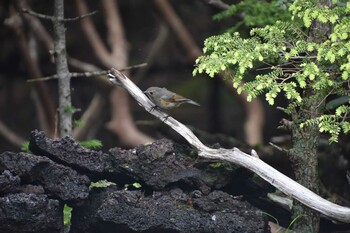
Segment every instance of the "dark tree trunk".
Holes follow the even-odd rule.
[[[299,123],[319,116],[324,113],[324,105],[320,104],[327,94],[328,93],[317,93],[312,90],[306,90],[303,94],[303,96],[305,103],[299,110],[292,115],[294,124],[292,127],[292,134],[293,146],[289,151],[296,181],[316,193],[319,193],[318,159],[317,152],[317,148],[319,140],[319,129],[317,125],[300,128]],[[300,203],[295,202],[293,207],[292,214],[293,220],[298,219],[293,227],[296,232],[307,233],[319,231],[320,214],[308,208]],[[330,32],[330,25],[322,23],[316,20],[310,28],[309,33],[309,40],[317,43],[321,43],[327,39]],[[327,0],[320,0],[320,4],[330,6],[331,1]]]
[[[319,137],[319,128],[312,126],[301,129],[296,123],[293,127],[292,132],[293,147],[289,152],[296,181],[316,193],[319,193],[318,161],[317,154],[317,148]],[[292,215],[292,220],[297,220],[294,224],[293,229],[297,232],[303,232],[307,233],[318,232],[319,226],[319,213],[307,207],[296,201],[295,201],[293,206]]]

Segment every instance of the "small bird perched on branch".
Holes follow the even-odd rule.
[[[185,103],[192,104],[197,106],[201,106],[198,103],[190,99],[188,99],[182,96],[170,91],[165,88],[155,87],[149,87],[144,93],[146,94],[155,105],[161,109],[166,110],[174,108],[180,106],[180,105]]]

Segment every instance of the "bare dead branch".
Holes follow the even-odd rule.
[[[269,146],[270,145],[279,151],[286,153],[288,153],[288,150],[285,149],[271,142],[269,142]]]
[[[205,158],[226,161],[246,168],[252,171],[266,181],[287,195],[297,200],[307,206],[319,212],[332,219],[343,222],[350,223],[350,208],[341,206],[333,203],[321,197],[280,172],[267,164],[257,157],[245,153],[236,148],[230,149],[226,149],[222,148],[218,149],[213,149],[206,146],[184,125],[172,117],[161,111],[154,107],[154,105],[134,83],[123,74],[117,70],[112,68],[111,74],[115,76],[117,82],[121,84],[131,95],[137,101],[140,106],[144,107],[146,111],[162,120],[166,124],[176,131],[198,150],[198,156]]]
[[[289,211],[291,211],[293,206],[293,200],[291,198],[285,197],[280,196],[273,193],[268,193],[267,196],[269,199],[278,205],[285,209]]]
[[[71,72],[71,78],[83,77],[87,78],[97,76],[106,75],[111,71],[109,70],[101,70],[103,71],[81,72],[79,73]],[[57,75],[53,75],[41,78],[36,79],[32,79],[26,80],[28,81],[26,82],[48,81],[46,80],[58,79],[58,75],[56,74]],[[119,70],[121,71],[130,70],[132,69],[139,68],[147,66],[147,63],[141,63],[141,64],[130,66],[128,66],[122,69]]]
[[[82,15],[72,18],[56,18],[56,17],[43,14],[39,13],[36,12],[26,8],[22,8],[22,13],[25,13],[36,17],[41,19],[53,21],[70,22],[81,20],[87,17],[89,17],[97,13],[99,12],[97,11],[95,11]]]
[[[98,13],[98,11],[94,11],[90,12],[84,15],[81,15],[76,17],[70,18],[66,18],[62,20],[65,22],[69,22],[78,21],[84,19],[84,18],[92,16]]]

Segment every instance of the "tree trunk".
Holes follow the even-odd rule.
[[[319,116],[324,113],[324,105],[319,105],[328,93],[316,93],[311,90],[306,90],[303,94],[304,101],[307,101],[299,110],[292,115],[294,124],[292,130],[293,148],[289,151],[296,181],[318,194],[319,190],[318,162],[317,149],[319,138],[319,129],[317,125],[300,128],[299,123]],[[296,232],[303,232],[307,233],[312,232],[319,232],[320,214],[312,210],[299,203],[295,202],[292,212],[292,220],[298,219],[293,227]],[[315,20],[311,26],[309,32],[309,40],[316,43],[321,43],[327,40],[331,28],[330,25]],[[332,1],[326,0],[319,0],[320,4],[330,7]]]
[[[67,136],[72,134],[72,117],[73,111],[71,101],[70,81],[71,77],[68,69],[66,53],[66,47],[65,26],[63,21],[64,17],[64,0],[55,0],[54,5],[54,12],[55,20],[53,21],[54,35],[54,43],[56,70],[58,76],[59,102],[59,122],[60,136],[62,137]]]
[[[292,138],[293,146],[289,152],[296,181],[302,185],[308,188],[317,194],[318,194],[319,190],[318,163],[317,148],[319,137],[319,130],[316,126],[306,127],[301,129],[298,124],[294,124],[292,131]],[[292,212],[292,221],[296,220],[292,228],[297,232],[303,233],[303,232],[307,233],[318,232],[320,219],[319,213],[307,207],[296,201],[294,201]]]

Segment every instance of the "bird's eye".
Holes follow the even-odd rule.
[[[153,95],[153,94],[152,90],[151,92],[148,93],[152,95]]]

